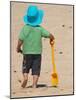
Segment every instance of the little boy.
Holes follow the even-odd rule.
[[[28,80],[28,74],[31,68],[32,72],[33,78],[33,83],[32,87],[35,88],[37,87],[37,83],[40,75],[41,66],[41,62],[42,46],[42,37],[49,38],[50,38],[50,43],[52,46],[52,41],[54,40],[54,36],[47,31],[41,26],[40,25],[42,21],[43,17],[43,10],[40,10],[36,7],[38,6],[34,6],[33,5],[29,6],[27,11],[27,15],[24,16],[24,21],[26,24],[22,29],[19,35],[19,38],[17,48],[17,52],[19,52],[17,53],[22,52],[23,56],[23,60],[22,71],[24,79],[22,85],[20,85],[24,88],[25,88]],[[21,52],[21,46],[23,47]]]

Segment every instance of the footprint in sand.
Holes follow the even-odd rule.
[[[21,80],[18,80],[19,83],[21,83]]]
[[[14,74],[15,73],[18,71],[14,70]]]
[[[63,54],[62,50],[61,52],[60,50],[59,54]]]
[[[64,23],[62,26],[63,27],[65,27]]]

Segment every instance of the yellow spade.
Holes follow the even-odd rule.
[[[58,85],[58,75],[56,71],[56,68],[54,56],[54,40],[51,46],[52,55],[52,59],[53,71],[51,76],[51,80],[52,86],[53,86],[57,87]]]

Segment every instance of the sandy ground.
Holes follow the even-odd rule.
[[[11,13],[11,97],[23,97],[40,96],[46,96],[70,94],[74,93],[73,92],[73,6],[54,5],[42,4],[34,4],[36,5],[40,8],[44,9],[45,13],[44,19],[42,25],[42,26],[50,32],[55,36],[55,61],[59,78],[59,84],[57,88],[52,87],[51,82],[52,63],[51,60],[51,48],[49,43],[49,39],[42,39],[43,45],[42,61],[41,70],[41,75],[38,84],[38,88],[36,89],[32,89],[30,86],[32,85],[32,81],[31,70],[30,72],[28,81],[27,88],[23,89],[21,88],[22,78],[23,80],[22,73],[22,56],[21,54],[17,54],[16,49],[18,37],[18,35],[20,31],[24,24],[22,18],[26,9],[27,8],[29,4],[27,3],[22,3],[12,2]]]

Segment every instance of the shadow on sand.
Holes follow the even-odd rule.
[[[38,83],[37,88],[42,88],[46,87],[47,88],[58,88],[55,86],[48,86],[45,84],[39,84]],[[26,87],[28,88],[32,88],[32,84],[31,86]]]
[[[43,88],[48,86],[45,84],[39,84],[38,83],[37,88]],[[31,86],[26,87],[28,88],[32,88],[32,84]]]

